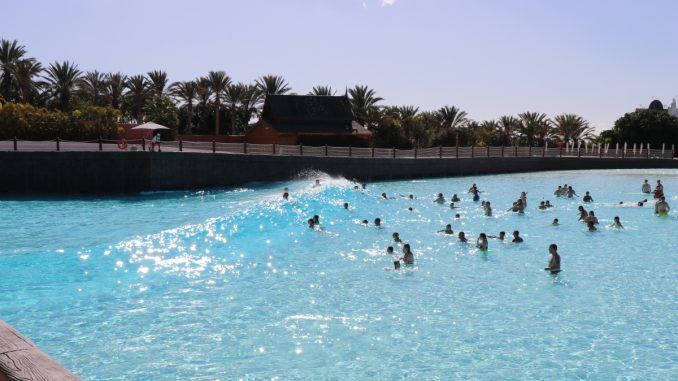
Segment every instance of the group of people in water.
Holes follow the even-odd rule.
[[[398,232],[393,232],[392,237],[394,245],[402,245],[402,256],[396,253],[393,246],[388,246],[386,252],[393,257],[394,270],[398,270],[403,265],[413,265],[415,258],[409,243],[402,242]],[[641,189],[643,193],[652,193],[657,200],[655,204],[655,215],[668,215],[670,208],[665,198],[663,185],[657,179],[657,185],[653,192],[647,180],[645,180]],[[578,206],[579,220],[586,224],[588,231],[596,231],[599,221],[593,210],[588,211],[582,206]],[[549,256],[548,265],[544,269],[555,275],[560,272],[560,256],[557,252],[558,248],[556,244],[550,244],[549,249]],[[496,236],[480,233],[475,243],[475,247],[480,251],[487,252],[489,248],[489,239],[496,239],[502,242],[506,240],[506,233],[502,231]],[[509,212],[524,213],[527,206],[527,192],[522,192],[517,200],[513,202]],[[571,185],[564,184],[554,191],[554,196],[567,198],[580,197]],[[475,183],[468,190],[474,202],[479,201],[481,192]],[[485,200],[480,203],[485,216],[492,216],[492,209],[490,201]],[[320,218],[317,214],[307,220],[309,228],[318,228],[320,224]],[[624,229],[619,216],[615,216],[609,228]],[[511,242],[518,244],[524,242],[519,231],[515,229]],[[439,204],[446,204],[446,200],[442,192],[437,194],[432,202]],[[454,193],[450,200],[450,209],[459,208],[455,204],[462,200]],[[554,207],[549,200],[539,202],[538,209],[543,210]],[[436,231],[448,235],[455,235],[451,224],[447,224],[444,229]],[[458,242],[468,243],[469,239],[461,230],[457,235]],[[589,191],[586,191],[582,199],[583,203],[592,203],[593,199]],[[375,218],[373,223],[375,227],[381,228],[381,218]],[[286,187],[282,197],[286,200],[290,199],[288,189]],[[381,198],[386,200],[395,198],[382,193]],[[638,202],[636,206],[643,206],[647,199]],[[559,221],[556,217],[551,225],[559,225]],[[413,200],[415,195],[400,196]],[[343,209],[349,209],[349,203],[343,203]],[[369,226],[369,221],[365,219],[361,223]],[[314,187],[320,186],[320,181],[316,180]],[[362,184],[362,189],[366,189],[366,184]],[[356,185],[353,190],[361,189]],[[459,219],[459,213],[454,216]],[[411,206],[408,210],[412,212]]]

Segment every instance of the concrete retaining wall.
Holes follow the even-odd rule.
[[[223,154],[164,152],[160,153],[138,152],[0,152],[0,191],[4,194],[55,194],[94,193],[109,194],[161,190],[183,190],[233,186],[255,181],[275,181],[291,179],[306,170],[318,170],[329,174],[368,181],[396,179],[561,170],[636,168],[678,168],[678,160],[642,159],[517,157],[513,158],[408,159],[391,159],[278,156],[254,156]]]

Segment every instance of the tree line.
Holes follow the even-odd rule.
[[[251,83],[237,82],[223,71],[212,71],[194,80],[171,82],[165,70],[155,70],[130,76],[117,72],[82,71],[75,63],[68,61],[51,63],[45,66],[27,54],[26,48],[15,40],[0,39],[0,138],[19,134],[26,138],[50,138],[49,134],[85,138],[98,134],[112,137],[116,132],[113,123],[153,121],[171,127],[180,134],[243,134],[250,122],[259,115],[267,94],[294,94],[290,84],[280,75],[263,75]],[[465,146],[538,145],[595,140],[594,128],[582,116],[565,113],[549,118],[546,114],[532,111],[503,116],[496,120],[475,121],[466,112],[454,106],[445,106],[433,111],[422,111],[416,106],[395,106],[383,104],[384,100],[369,86],[357,85],[346,91],[356,121],[365,126],[373,133],[375,146],[403,148],[458,145]],[[318,85],[309,90],[308,95],[328,96],[337,95],[337,91],[328,86]]]

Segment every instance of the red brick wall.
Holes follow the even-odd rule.
[[[245,135],[182,135],[177,135],[176,139],[191,142],[212,142],[213,140],[220,143],[240,143],[245,141]]]

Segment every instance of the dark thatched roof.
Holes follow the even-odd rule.
[[[349,100],[344,96],[311,96],[289,95],[267,95],[261,117],[275,128],[279,133],[335,133],[344,134],[353,132],[353,117]]]

